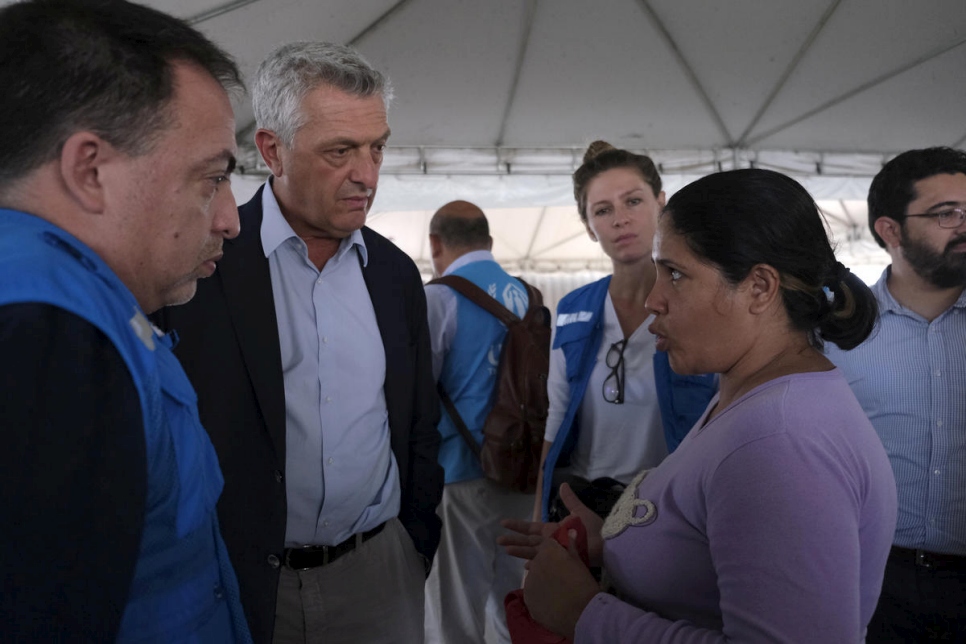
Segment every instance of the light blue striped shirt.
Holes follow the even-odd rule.
[[[287,504],[286,546],[337,544],[357,532],[366,531],[399,514],[401,492],[397,465],[391,449],[387,410],[383,388],[386,374],[385,351],[361,267],[367,260],[367,250],[360,230],[343,240],[336,253],[319,272],[309,259],[307,248],[283,216],[269,182],[263,190],[261,240],[269,265],[279,333],[286,407],[286,482]]]
[[[829,343],[827,356],[842,370],[884,444],[894,471],[898,490],[899,512],[894,544],[898,546],[966,556],[966,289],[955,304],[931,322],[898,303],[887,288],[888,267],[872,289],[880,306],[880,326],[873,336],[854,350],[846,352]]]

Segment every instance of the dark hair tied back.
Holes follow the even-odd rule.
[[[842,349],[849,350],[861,343],[873,331],[878,315],[878,306],[871,291],[865,283],[837,260],[832,267],[831,274],[822,289],[825,301],[817,326],[817,332],[822,341],[832,341]],[[869,330],[861,339],[855,336],[855,326]],[[871,309],[867,304],[867,300],[874,305]]]
[[[691,183],[670,198],[664,213],[674,231],[683,236],[692,252],[716,266],[730,283],[737,284],[746,278],[755,265],[766,264],[776,269],[781,276],[782,300],[792,326],[807,333],[811,344],[817,348],[830,341],[847,350],[855,347],[867,338],[874,328],[878,313],[877,303],[870,289],[835,258],[818,208],[806,190],[794,179],[770,170],[745,169],[713,174]]]
[[[583,157],[583,163],[587,163],[593,160],[602,154],[609,151],[616,150],[614,146],[602,140],[597,140],[589,145]]]

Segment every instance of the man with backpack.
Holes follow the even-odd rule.
[[[539,291],[510,276],[494,261],[487,219],[479,207],[464,201],[453,201],[436,211],[430,223],[430,244],[435,275],[443,277],[426,286],[434,374],[442,400],[440,463],[446,472],[443,499],[438,509],[444,528],[434,568],[427,582],[426,615],[427,642],[483,643],[486,621],[500,642],[509,642],[503,605],[505,595],[519,586],[523,573],[523,561],[507,556],[496,543],[502,518],[529,519],[547,406],[545,386],[550,334],[548,314]],[[502,449],[501,441],[513,446]]]

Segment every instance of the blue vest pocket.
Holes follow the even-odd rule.
[[[169,427],[177,465],[179,489],[176,528],[178,537],[183,537],[207,523],[213,514],[224,483],[215,451],[197,413],[196,394],[173,354],[161,349],[158,353],[158,362],[161,373],[164,415]]]

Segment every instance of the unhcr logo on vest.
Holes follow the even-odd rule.
[[[509,310],[521,318],[527,313],[527,292],[514,282],[510,282],[505,286],[502,296],[503,305]]]

